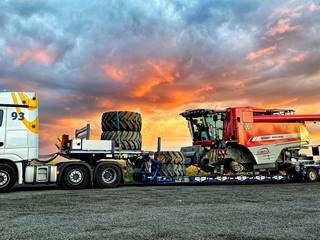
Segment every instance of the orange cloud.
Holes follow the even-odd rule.
[[[53,53],[49,52],[47,48],[37,48],[39,49],[29,50],[28,50],[21,52],[15,60],[15,65],[18,66],[25,63],[26,62],[31,61],[40,64],[44,65],[48,65],[54,63],[56,60],[57,56]]]
[[[114,66],[112,66],[107,64],[103,64],[105,65],[100,65],[100,68],[102,72],[103,72],[106,77],[112,79],[112,80],[121,81],[124,79],[124,72],[120,69]]]
[[[271,27],[267,33],[265,33],[269,36],[273,36],[278,34],[282,34],[288,32],[297,31],[302,29],[302,26],[300,25],[291,25],[290,20],[290,19],[286,18],[288,19],[280,19],[275,26]]]
[[[161,84],[169,84],[175,81],[178,76],[179,78],[179,74],[175,72],[176,70],[176,64],[172,62],[164,60],[154,61],[148,60],[150,61],[145,62],[143,71],[140,76],[137,77],[141,78],[137,80],[137,86],[132,89],[131,96],[136,97],[142,97],[146,95],[148,93],[155,87]]]
[[[252,61],[253,61],[262,57],[263,57],[273,54],[277,48],[277,45],[275,45],[261,49],[257,50],[259,51],[249,53],[246,57],[247,60]]]
[[[307,53],[302,53],[295,55],[290,58],[289,61],[295,63],[304,61],[307,57]]]

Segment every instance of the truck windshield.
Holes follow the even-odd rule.
[[[210,114],[203,116],[189,118],[189,129],[194,141],[201,141],[210,140],[214,141],[217,140],[221,140],[223,137],[223,114],[219,113],[214,113],[216,114]]]

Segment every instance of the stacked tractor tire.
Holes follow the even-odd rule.
[[[102,116],[102,131],[101,140],[113,140],[118,148],[122,150],[141,150],[142,142],[142,138],[141,134],[142,124],[141,114],[136,112],[119,111],[115,112],[105,112]]]
[[[141,133],[142,125],[142,121],[141,114],[136,112],[118,111],[113,112],[105,112],[102,116],[102,131],[101,140],[113,140],[115,143],[115,147],[121,150],[141,150],[142,142],[142,137]],[[184,163],[185,159],[184,156],[181,152],[175,151],[161,151],[159,157],[157,152],[154,157],[162,162],[161,167],[158,173],[162,176],[185,176],[185,170]]]
[[[162,151],[161,150],[159,158],[157,153],[155,153],[155,158],[161,161],[162,165],[160,171],[159,169],[159,174],[162,176],[173,176],[171,177],[180,176],[184,176],[186,172],[186,169],[184,164],[185,160],[184,156],[181,152],[177,151]]]

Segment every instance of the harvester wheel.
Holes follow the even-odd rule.
[[[318,174],[316,170],[316,169],[311,168],[307,170],[306,175],[306,180],[309,182],[316,182],[318,178]]]
[[[185,158],[183,154],[184,153],[182,153],[178,151],[161,151],[160,154],[160,158],[158,158],[158,153],[155,153],[155,158],[160,160],[162,163],[171,164],[169,163],[176,164],[180,164],[184,163]]]
[[[106,132],[107,131],[141,131],[142,125],[142,123],[141,114],[136,112],[118,111],[120,112],[105,112],[102,116],[102,131]]]
[[[118,146],[123,150],[139,150],[141,149],[142,141],[142,136],[140,132],[128,131],[110,131],[108,132],[103,132],[101,136],[102,141],[103,140],[111,140],[115,141],[116,146]]]

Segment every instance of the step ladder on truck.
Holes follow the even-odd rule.
[[[161,144],[159,139],[157,153],[140,150],[122,150],[118,148],[114,140],[90,140],[90,125],[75,131],[75,138],[71,139],[68,135],[62,135],[59,145],[59,152],[46,156],[39,156],[39,151],[38,99],[36,94],[31,92],[1,92],[0,97],[0,192],[10,191],[14,185],[31,184],[47,184],[54,183],[61,187],[68,189],[80,189],[95,186],[102,188],[116,187],[125,183],[134,182],[146,184],[199,183],[241,183],[291,181],[317,181],[320,171],[320,166],[319,162],[310,158],[300,158],[290,167],[290,171],[280,172],[267,171],[263,172],[257,171],[233,173],[227,173],[223,170],[204,174],[200,171],[189,175],[186,170],[181,168],[188,162],[176,164],[171,163],[167,164],[161,161]],[[67,160],[53,164],[54,159],[60,156]],[[319,155],[319,146],[313,146],[313,155]],[[188,158],[188,152],[185,150],[184,161]],[[175,171],[174,167],[179,167],[179,171]]]

